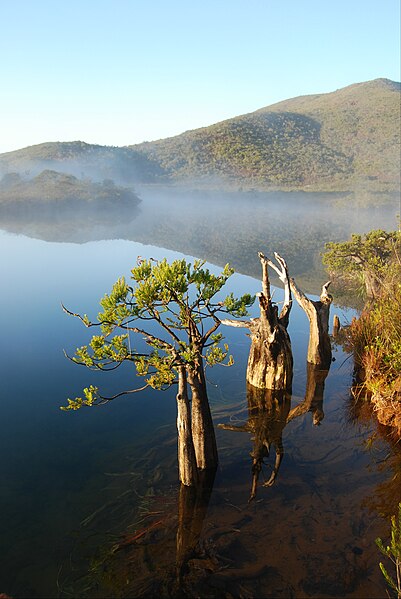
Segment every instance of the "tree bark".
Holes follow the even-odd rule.
[[[192,434],[191,421],[191,414],[187,390],[187,384],[186,371],[184,366],[178,368],[178,390],[176,398],[177,402],[177,423],[178,445],[178,457],[179,479],[184,486],[195,486],[198,481],[198,476],[195,451]]]
[[[260,318],[250,321],[251,345],[248,362],[246,378],[249,384],[261,389],[280,390],[291,392],[293,371],[293,362],[291,344],[287,329],[292,302],[287,267],[284,261],[278,254],[274,254],[280,266],[280,270],[261,253],[259,253],[262,269],[262,293],[258,294],[260,310]],[[285,298],[282,310],[279,316],[277,305],[273,303],[270,291],[270,284],[268,272],[268,265],[275,269],[285,286]]]
[[[262,269],[262,292],[258,294],[260,310],[260,317],[245,321],[221,320],[222,324],[237,327],[246,327],[250,330],[251,346],[248,361],[246,377],[247,382],[253,386],[261,389],[278,390],[285,390],[291,394],[293,370],[293,359],[290,339],[287,330],[292,303],[292,299],[287,266],[284,260],[276,253],[274,254],[279,266],[267,259],[263,254],[259,253]],[[285,296],[282,309],[279,316],[277,306],[272,300],[268,270],[268,266],[274,269],[284,285]]]
[[[197,364],[192,368],[188,368],[188,381],[191,389],[192,409],[192,434],[196,458],[197,468],[201,470],[212,469],[217,469],[218,461],[217,447],[213,423],[207,393],[203,364]]]
[[[322,292],[319,301],[313,301],[306,297],[304,293],[297,286],[293,278],[290,280],[291,288],[298,302],[305,312],[309,320],[310,326],[309,340],[307,358],[307,362],[317,365],[321,369],[328,369],[330,365],[332,356],[330,339],[329,334],[329,320],[330,306],[332,302],[332,296],[327,293],[327,289],[331,282],[329,280],[322,288]]]
[[[340,319],[339,318],[337,314],[335,314],[333,318],[333,322],[332,335],[335,339],[337,337],[340,331],[341,327]]]

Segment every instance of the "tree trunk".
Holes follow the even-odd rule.
[[[218,461],[217,447],[213,423],[206,388],[206,382],[204,374],[203,364],[201,363],[192,368],[188,368],[188,381],[191,388],[192,410],[192,434],[196,458],[197,467],[201,470],[212,469],[217,469]]]
[[[257,388],[291,392],[293,371],[293,359],[290,339],[287,330],[292,303],[291,292],[286,262],[275,252],[275,257],[279,267],[269,260],[261,253],[259,253],[262,269],[262,293],[258,294],[260,309],[260,317],[247,321],[221,320],[222,324],[237,327],[246,327],[250,330],[251,346],[248,361],[246,377],[248,383]],[[270,285],[268,273],[268,266],[274,269],[284,285],[285,296],[283,306],[279,316],[277,305],[273,303],[270,291]]]
[[[313,301],[306,297],[305,295],[297,286],[294,279],[290,279],[291,288],[298,302],[305,312],[310,322],[310,328],[307,361],[318,366],[322,370],[328,369],[330,365],[332,356],[330,339],[329,334],[329,320],[330,306],[332,302],[332,296],[327,293],[327,289],[331,282],[329,280],[322,288],[322,292],[319,301]]]
[[[333,318],[333,322],[332,335],[334,338],[338,337],[341,327],[340,319],[339,318],[337,314],[335,314]]]
[[[368,299],[373,300],[378,298],[380,294],[382,287],[380,280],[375,273],[370,270],[366,269],[362,271],[365,285],[366,292]]]
[[[178,368],[179,381],[178,382],[178,390],[176,398],[177,402],[177,422],[178,444],[178,457],[179,479],[184,486],[192,486],[196,485],[198,481],[198,477],[195,451],[193,441],[191,425],[191,414],[187,390],[187,384],[186,371],[184,366]]]
[[[249,384],[261,389],[280,390],[291,392],[293,371],[293,362],[290,338],[287,331],[288,322],[291,305],[291,299],[287,268],[285,262],[275,253],[276,258],[281,267],[281,271],[260,252],[259,255],[262,266],[262,293],[258,294],[260,309],[260,318],[250,321],[251,342],[252,340],[248,361],[246,378]],[[283,307],[279,317],[277,305],[272,302],[268,272],[268,264],[276,270],[285,286],[285,299]]]

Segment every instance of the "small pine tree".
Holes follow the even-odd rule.
[[[144,378],[145,385],[138,389],[123,391],[120,395],[149,387],[162,390],[178,384],[177,394],[180,480],[185,484],[191,485],[196,483],[196,469],[216,468],[217,462],[217,451],[214,431],[207,394],[204,367],[219,364],[231,365],[233,360],[221,334],[216,332],[220,324],[219,316],[229,314],[236,317],[246,316],[247,309],[255,299],[248,294],[236,299],[232,293],[223,298],[216,297],[234,271],[227,264],[219,275],[214,275],[204,266],[205,262],[198,260],[192,265],[183,259],[171,262],[138,259],[138,265],[131,270],[131,278],[136,285],[130,286],[124,278],[120,278],[114,285],[110,294],[106,294],[100,302],[102,309],[94,323],[86,316],[73,313],[63,307],[68,314],[78,317],[86,327],[98,327],[101,334],[94,335],[89,344],[77,349],[72,361],[94,370],[107,370],[116,368],[125,362],[131,362],[136,368],[137,375]],[[70,399],[63,410],[76,410],[82,407],[105,403],[112,398],[103,397],[96,386],[92,385],[84,389],[83,396]],[[140,352],[131,347],[130,333],[141,335],[149,349],[145,352]],[[190,390],[191,407],[189,403],[188,386]]]
[[[384,546],[383,542],[381,538],[376,538],[376,543],[383,555],[385,555],[394,564],[396,575],[396,582],[390,575],[382,562],[378,564],[386,581],[390,588],[396,593],[397,599],[401,599],[401,503],[399,503],[398,518],[394,515],[391,519],[391,536],[390,545]]]

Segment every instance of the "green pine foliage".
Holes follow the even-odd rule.
[[[401,502],[399,505],[398,517],[392,515],[391,522],[391,536],[389,545],[385,545],[380,537],[376,539],[376,543],[382,554],[392,562],[395,570],[395,581],[393,578],[388,572],[382,561],[378,564],[387,584],[394,592],[397,599],[401,599]]]
[[[89,344],[78,348],[72,360],[92,370],[106,370],[115,369],[125,362],[132,362],[136,369],[137,376],[144,378],[145,386],[160,390],[170,387],[177,379],[177,369],[181,367],[189,368],[204,361],[209,366],[220,364],[230,365],[234,362],[227,344],[223,343],[223,335],[215,332],[220,324],[219,316],[229,314],[235,317],[246,316],[248,308],[256,299],[248,293],[237,299],[231,294],[220,298],[220,293],[234,270],[227,264],[218,276],[206,269],[204,261],[196,260],[193,265],[184,259],[169,262],[165,259],[160,261],[138,259],[138,265],[131,270],[130,285],[123,276],[117,280],[109,294],[105,294],[100,303],[102,309],[99,313],[96,322],[91,322],[86,315],[82,316],[66,311],[80,319],[86,327],[99,327],[100,333],[93,336]],[[102,397],[97,387],[89,386],[83,391],[83,396],[68,400],[64,410],[76,410],[83,406],[92,406],[104,402],[107,398]],[[147,351],[138,351],[131,344],[131,335],[141,337],[146,343]]]
[[[351,291],[356,291],[363,295],[365,294],[365,276],[373,277],[377,282],[379,286],[383,287],[389,272],[390,264],[396,262],[395,255],[400,253],[400,234],[396,231],[387,232],[383,230],[373,230],[363,235],[353,234],[350,240],[342,242],[329,242],[325,244],[325,252],[322,258],[323,263],[330,275],[346,288]]]

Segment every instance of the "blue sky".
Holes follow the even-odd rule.
[[[383,77],[400,81],[400,0],[204,0],[196,2],[189,0],[51,0],[1,0],[0,27],[0,153],[46,141],[80,140],[107,145],[128,145],[178,134],[186,130],[208,125],[298,95],[329,92],[353,83]]]

